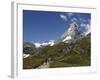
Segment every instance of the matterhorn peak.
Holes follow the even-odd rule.
[[[68,43],[69,41],[77,39],[80,34],[79,30],[78,29],[78,24],[77,23],[73,21],[74,22],[70,22],[70,24],[69,24],[67,29],[65,31],[61,36],[62,43],[63,42],[64,42]]]

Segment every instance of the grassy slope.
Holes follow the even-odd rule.
[[[23,68],[26,69],[30,69],[35,68],[42,64],[43,64],[43,62],[45,58],[49,58],[50,60],[50,66],[51,68],[62,67],[67,67],[82,66],[89,66],[91,62],[90,61],[90,56],[91,56],[90,52],[91,54],[90,49],[91,49],[90,46],[91,46],[90,43],[90,33],[89,35],[81,40],[78,40],[76,43],[72,44],[60,43],[50,47],[51,46],[48,46],[42,49],[41,50],[38,54],[34,56],[34,55],[31,56],[27,58],[23,59]]]

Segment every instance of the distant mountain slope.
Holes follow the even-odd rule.
[[[34,54],[36,52],[36,48],[34,44],[30,42],[24,42],[23,47],[23,53],[26,54]]]

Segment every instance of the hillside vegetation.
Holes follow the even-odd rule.
[[[44,47],[34,54],[32,54],[28,57],[27,58],[23,58],[23,68],[26,69],[34,69],[41,65],[42,65],[46,58],[47,59],[48,59],[50,66],[50,68],[65,67],[77,67],[86,66],[90,66],[91,64],[91,39],[90,34],[85,37],[76,41],[77,42],[67,43],[61,42],[57,44],[56,44],[53,46],[48,46]]]

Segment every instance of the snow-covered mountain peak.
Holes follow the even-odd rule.
[[[76,22],[71,22],[68,27],[69,28],[65,30],[65,31],[61,36],[62,43],[63,42],[68,42],[70,40],[77,38],[80,34],[79,29],[78,31],[78,26]]]

